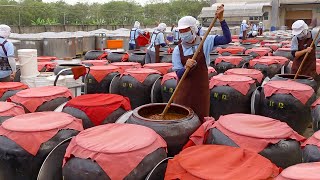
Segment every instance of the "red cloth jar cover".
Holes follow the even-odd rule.
[[[211,128],[216,128],[236,143],[240,147],[256,152],[260,152],[266,148],[270,144],[275,144],[284,139],[293,139],[299,141],[303,141],[305,138],[297,133],[290,127],[286,123],[270,118],[256,115],[235,113],[237,114],[233,114],[222,116],[220,116],[219,120],[215,122],[212,120],[207,121],[199,127],[197,131],[190,136],[190,139],[195,145],[202,144],[206,138],[205,135]]]
[[[122,75],[122,76],[125,75],[129,75],[133,77],[138,81],[141,83],[143,83],[146,78],[151,74],[160,74],[161,76],[161,72],[158,71],[153,69],[143,68],[138,68],[134,69],[127,69]]]
[[[273,64],[281,64],[280,61],[273,59],[262,58],[258,59],[254,59],[249,62],[250,67],[254,67],[257,63],[258,64],[269,66]]]
[[[242,41],[243,44],[246,43],[256,44],[260,42],[260,40],[256,39],[246,39]]]
[[[87,129],[79,133],[76,137],[72,139],[66,151],[63,164],[64,165],[72,156],[84,159],[91,159],[97,163],[111,179],[122,179],[128,175],[146,156],[158,149],[167,147],[166,143],[156,132],[149,128],[143,126],[130,124],[107,124]]]
[[[319,76],[320,74],[320,64],[317,60],[316,65],[316,71]]]
[[[111,65],[118,66],[121,70],[122,72],[121,73],[125,72],[125,70],[133,68],[140,68],[141,66],[141,64],[136,62],[113,62],[115,63],[111,63]]]
[[[20,90],[27,89],[28,87],[28,86],[22,83],[18,82],[0,82],[0,97],[2,97],[5,92],[12,90]]]
[[[262,82],[263,76],[262,72],[258,70],[254,69],[234,68],[236,69],[230,69],[228,70],[223,74],[228,75],[238,75],[250,77],[253,79],[257,80],[260,84]]]
[[[46,67],[46,71],[50,71],[54,70],[55,66],[56,68],[57,63],[53,62],[39,62],[37,63],[38,65],[38,71],[40,71],[45,67]]]
[[[216,73],[216,71],[213,67],[209,66],[208,69],[208,74],[215,73]]]
[[[306,103],[310,98],[313,95],[314,91],[310,86],[293,81],[289,80],[285,81],[270,81],[264,85],[264,93],[266,98],[271,96],[274,94],[290,94],[300,101],[301,103],[306,104]]]
[[[102,66],[107,65],[108,61],[106,60],[86,60],[81,62],[83,63],[81,64],[92,64],[94,66]]]
[[[10,101],[21,104],[27,109],[31,112],[35,112],[37,108],[43,104],[45,102],[50,101],[57,98],[62,97],[68,98],[72,98],[72,96],[71,92],[67,87],[55,86],[43,86],[45,87],[40,87],[23,90],[19,92],[13,96],[9,98]]]
[[[173,79],[178,80],[178,78],[176,72],[170,72],[172,73],[168,73],[163,76],[161,83],[161,85],[164,85],[162,84],[168,80]]]
[[[257,53],[259,56],[263,56],[268,55],[269,52],[270,54],[271,50],[270,48],[265,48],[261,47],[259,48],[254,48],[246,50],[245,54],[249,54],[253,52]]]
[[[270,59],[280,61],[278,62],[282,65],[286,64],[289,60],[288,58],[280,56],[263,56],[259,59]]]
[[[291,49],[289,48],[280,48],[276,51],[278,51],[291,52]]]
[[[101,125],[104,120],[112,113],[120,107],[127,111],[131,110],[131,107],[129,99],[120,95],[112,94],[86,94],[88,95],[84,95],[76,97],[67,102],[68,103],[64,106],[67,107],[72,107],[80,110],[84,112],[89,118],[93,123],[95,126],[100,125]]]
[[[228,62],[232,64],[237,66],[237,64],[238,66],[243,59],[241,58],[243,57],[233,56],[221,56],[217,58],[216,57],[215,64],[216,65],[222,62],[222,61],[224,62]]]
[[[237,46],[231,45],[233,46],[227,46],[226,49],[241,49],[242,51],[242,52],[246,50],[246,48],[241,46]]]
[[[318,147],[319,149],[320,147],[320,131],[318,131],[316,132],[301,145],[303,147],[307,146],[308,145],[314,145]]]
[[[228,47],[224,49],[220,48],[222,49],[218,49],[218,53],[221,54],[225,52],[227,52],[233,54],[239,54],[244,52],[245,48],[240,46],[228,46]]]
[[[291,41],[281,41],[280,44],[283,45],[291,44]]]
[[[287,45],[283,45],[282,48],[291,48],[291,44],[285,44]]]
[[[239,39],[239,35],[232,35],[231,38],[234,39]]]
[[[35,156],[40,148],[41,144],[49,140],[56,135],[59,130],[64,129],[73,129],[79,131],[83,131],[82,121],[68,114],[59,112],[37,112],[33,113],[25,114],[13,117],[2,123],[2,126],[0,126],[0,135],[5,136],[15,142],[28,152]]]
[[[314,162],[312,163],[303,163],[292,166],[289,167],[283,170],[280,175],[275,178],[275,180],[319,180],[320,178],[320,162]]]
[[[254,152],[241,148],[217,145],[201,145],[188,148],[181,152],[172,159],[169,159],[165,175],[165,180],[202,180],[204,179],[217,180],[271,180],[279,174],[279,170],[271,161],[260,155]]]
[[[53,60],[57,60],[59,58],[52,56],[38,56],[37,59],[38,62],[49,62]]]
[[[169,71],[172,67],[172,63],[148,63],[150,64],[146,64],[142,67],[146,68],[153,69],[158,71],[162,73],[163,75],[168,73],[168,69]]]
[[[260,43],[262,46],[266,44],[278,43],[277,42],[276,40],[262,40],[264,41],[260,41],[262,42]]]
[[[16,103],[6,102],[0,102],[0,116],[13,116],[11,117],[23,114],[25,114],[25,112],[23,108],[23,107],[20,106],[15,104]]]
[[[313,108],[314,108],[318,105],[320,105],[320,98],[319,98],[310,106]]]
[[[249,77],[237,75],[219,75],[211,78],[209,85],[210,90],[211,89],[217,86],[229,86],[240,92],[241,94],[246,95],[248,92],[250,88],[250,85],[256,83],[254,82],[256,81]]]
[[[320,59],[316,59],[316,62],[320,63]]]
[[[270,47],[273,51],[276,51],[280,46],[281,48],[281,44],[275,43],[267,43],[262,46],[266,47]]]
[[[107,76],[111,73],[118,72],[120,73],[121,71],[119,67],[111,65],[106,65],[108,66],[94,66],[90,67],[90,74],[95,78],[98,83],[99,83]]]

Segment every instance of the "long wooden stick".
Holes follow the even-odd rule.
[[[295,75],[294,79],[296,79],[298,76],[300,72],[301,71],[304,64],[309,54],[309,52],[307,52],[304,57],[304,58],[299,67]],[[316,40],[317,40],[320,33],[320,29],[319,29],[317,34],[315,38],[313,40],[310,46],[312,48]]]
[[[176,95],[182,83],[186,77],[190,70],[190,69],[191,68],[187,67],[184,73],[176,87],[175,90],[172,95],[170,99],[165,108],[161,114],[162,117],[165,116],[165,115],[170,107],[172,102]],[[215,17],[211,23],[203,38],[192,58],[193,60],[197,60],[196,59],[200,51],[201,50],[206,39],[214,25],[217,19],[217,16],[215,16]]]

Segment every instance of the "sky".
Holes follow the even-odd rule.
[[[112,1],[113,0],[62,0],[65,2],[69,4],[76,4],[77,2],[86,3],[104,3]],[[158,2],[167,2],[170,0],[132,0],[135,1],[142,5],[151,2],[149,1]],[[55,2],[60,0],[43,0],[43,2]]]

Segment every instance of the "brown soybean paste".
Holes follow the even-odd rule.
[[[166,113],[165,116],[160,115],[160,114],[147,115],[144,117],[150,119],[155,120],[174,120],[181,119],[187,116],[183,114],[173,113]]]

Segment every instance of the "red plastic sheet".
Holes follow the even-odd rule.
[[[208,69],[208,74],[215,73],[217,72],[213,67],[209,66]]]
[[[130,124],[108,124],[104,125],[98,126],[80,132],[76,137],[72,139],[66,151],[63,166],[72,156],[84,159],[91,159],[97,163],[106,173],[111,179],[123,179],[148,155],[158,149],[167,147],[166,143],[156,132],[149,128],[143,126]]]
[[[53,71],[57,64],[58,63],[52,62],[38,62],[38,71],[41,71],[45,66],[46,70],[47,71]]]
[[[45,102],[50,101],[57,98],[62,97],[68,98],[72,98],[72,96],[71,92],[67,87],[55,86],[43,86],[45,87],[40,87],[23,90],[19,92],[15,95],[9,98],[12,102],[21,104],[27,109],[31,112],[35,112],[37,108],[43,104]]]
[[[89,118],[93,123],[95,126],[100,125],[101,125],[104,120],[112,113],[119,108],[122,108],[127,111],[131,110],[131,107],[129,99],[120,95],[112,94],[88,94],[86,95],[78,96],[78,97],[71,99],[73,100],[68,101],[65,107],[72,107],[80,110],[84,112]]]
[[[141,83],[143,83],[146,78],[151,74],[160,74],[162,73],[158,71],[153,69],[143,68],[138,68],[136,69],[127,69],[122,75],[122,76],[125,75],[129,75],[133,77],[138,81]]]
[[[246,95],[248,92],[252,83],[253,84],[256,82],[252,78],[244,76],[234,75],[219,75],[211,78],[209,85],[210,90],[211,89],[217,86],[229,86],[233,88],[238,91],[244,95]]]
[[[221,116],[219,120],[215,122],[211,120],[204,123],[196,132],[191,135],[190,139],[195,145],[203,144],[205,137],[206,133],[212,128],[216,128],[236,143],[240,147],[256,152],[260,152],[266,148],[270,144],[275,144],[284,139],[291,139],[299,141],[303,141],[305,138],[296,132],[285,123],[271,118],[256,115],[244,114],[231,114],[229,115]]]
[[[269,55],[267,54],[271,52],[271,49],[269,48],[265,48],[261,47],[263,48],[258,48],[248,49],[245,53],[245,54],[256,53],[261,57],[262,56],[264,56]]]
[[[163,75],[168,73],[168,72],[172,67],[172,63],[148,63],[150,64],[146,64],[142,67],[146,68],[153,69],[158,71],[162,73]]]
[[[262,75],[261,71],[254,69],[234,68],[236,69],[231,69],[227,70],[224,74],[229,75],[238,75],[250,77],[253,79],[254,79],[258,82],[261,83],[263,78],[263,73]]]
[[[259,59],[270,59],[274,60],[279,61],[280,64],[282,65],[286,64],[289,60],[288,58],[280,56],[264,56]]]
[[[218,49],[218,53],[221,54],[225,52],[228,52],[232,54],[242,54],[245,50],[245,48],[241,46],[229,46],[225,49]]]
[[[278,43],[277,42],[276,40],[263,40],[263,42],[262,40],[260,44],[263,46],[266,44]]]
[[[301,145],[303,147],[307,146],[308,145],[314,145],[318,147],[319,149],[320,147],[320,131],[318,131],[316,132]]]
[[[266,98],[271,96],[274,94],[290,94],[300,101],[301,103],[306,104],[306,103],[311,97],[314,93],[314,90],[310,86],[293,81],[289,80],[285,81],[270,81],[264,85],[264,93]]]
[[[282,46],[280,45],[282,44],[274,43],[267,43],[262,46],[266,47],[270,47],[273,51],[275,51]]]
[[[121,69],[121,73],[125,72],[125,70],[133,68],[140,68],[141,66],[141,64],[136,62],[115,62],[110,64],[111,65],[117,66]]]
[[[265,65],[269,66],[273,64],[281,64],[280,61],[274,59],[266,58],[261,58],[259,59],[254,59],[249,62],[250,67],[253,67],[257,64]]]
[[[28,87],[28,86],[22,83],[18,82],[0,82],[0,97],[2,97],[5,92],[12,90],[20,90],[27,89]]]
[[[183,180],[197,180],[204,179],[227,180],[231,180],[235,179],[240,180],[271,180],[279,174],[279,170],[271,161],[256,153],[245,149],[233,147],[213,145],[202,145],[198,146],[194,146],[184,150],[173,158],[169,160],[165,176],[165,180],[174,180],[178,179]]]
[[[49,62],[55,60],[59,59],[58,58],[53,56],[38,56],[37,59],[38,62]]]
[[[0,102],[0,116],[13,116],[11,117],[23,114],[25,114],[25,112],[23,108],[23,107],[20,106],[15,104],[16,103],[6,102]]]
[[[161,80],[161,85],[163,85],[165,81],[166,82],[168,80],[173,79],[178,80],[178,78],[176,72],[170,72],[172,73],[168,73],[164,75],[162,81]]]
[[[217,58],[216,57],[215,64],[216,65],[222,62],[228,62],[232,64],[237,66],[237,64],[238,66],[243,59],[241,58],[243,57],[233,56],[221,56]]]
[[[260,42],[260,40],[256,39],[245,39],[247,40],[243,40],[242,43],[247,43],[256,44]]]
[[[94,66],[103,66],[108,64],[108,61],[106,60],[86,60],[81,62],[83,63],[81,64],[92,64]]]
[[[279,176],[277,176],[275,180],[319,180],[320,178],[320,162],[315,162],[311,163],[303,163],[291,166],[283,170]]]
[[[106,65],[108,66],[92,66],[90,69],[90,74],[95,78],[98,83],[99,83],[107,76],[111,73],[118,72],[120,73],[121,71],[119,67],[111,65]]]
[[[24,149],[31,154],[35,156],[37,153],[42,143],[46,142],[58,133],[59,130],[66,129],[73,129],[79,131],[83,130],[82,121],[68,114],[59,112],[39,112],[33,113],[25,114],[13,117],[2,123],[2,126],[0,126],[0,135],[5,136],[15,142]]]
[[[146,32],[146,33],[142,35],[140,33],[136,40],[139,47],[140,46],[147,46],[145,45],[149,44],[150,37],[150,33],[148,32]]]

